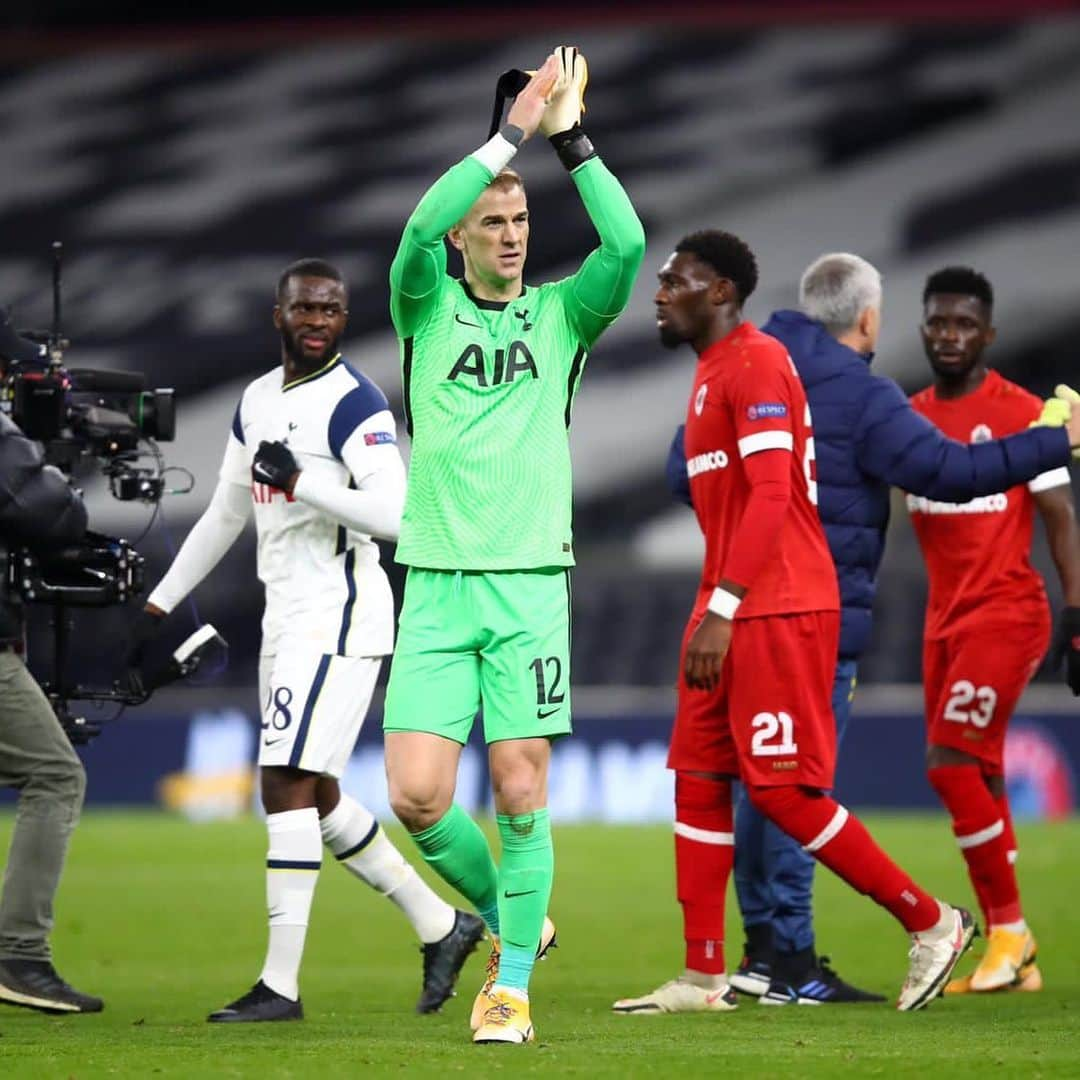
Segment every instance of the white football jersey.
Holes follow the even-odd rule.
[[[261,653],[274,654],[286,640],[288,647],[344,656],[382,656],[392,652],[394,615],[391,588],[379,561],[381,552],[370,536],[351,530],[323,512],[279,490],[252,481],[251,464],[261,441],[281,441],[289,447],[304,475],[325,484],[363,489],[366,481],[385,468],[403,469],[396,441],[395,423],[382,390],[338,355],[320,370],[283,386],[280,365],[247,385],[237,408],[221,471],[221,480],[250,487],[258,538],[257,573],[266,590]]]

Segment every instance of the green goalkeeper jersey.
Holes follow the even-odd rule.
[[[404,413],[412,444],[406,500],[396,558],[403,564],[434,569],[517,570],[572,564],[571,471],[568,435],[572,403],[590,347],[625,307],[644,253],[644,230],[624,190],[598,157],[584,162],[571,175],[601,241],[573,276],[536,287],[528,286],[511,302],[491,302],[474,297],[465,282],[447,275],[444,234],[465,215],[493,177],[487,167],[471,155],[451,168],[428,190],[407,223],[391,269],[391,316],[401,344]]]

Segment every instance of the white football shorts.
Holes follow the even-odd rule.
[[[383,657],[347,657],[296,650],[259,658],[259,686],[262,717],[258,759],[259,766],[288,766],[340,779],[350,758],[370,704]]]

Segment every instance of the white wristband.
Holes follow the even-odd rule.
[[[741,598],[726,590],[718,587],[714,590],[707,606],[708,610],[728,620],[733,620],[736,612],[741,602]]]
[[[484,144],[472,153],[472,157],[477,160],[490,172],[493,177],[506,167],[517,152],[518,148],[501,134],[497,133]]]

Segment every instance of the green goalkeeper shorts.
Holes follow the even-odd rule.
[[[571,731],[569,680],[570,590],[568,569],[560,567],[525,571],[439,571],[409,568],[385,701],[384,730],[427,732],[466,744],[477,712],[482,712],[485,741],[562,736]]]

